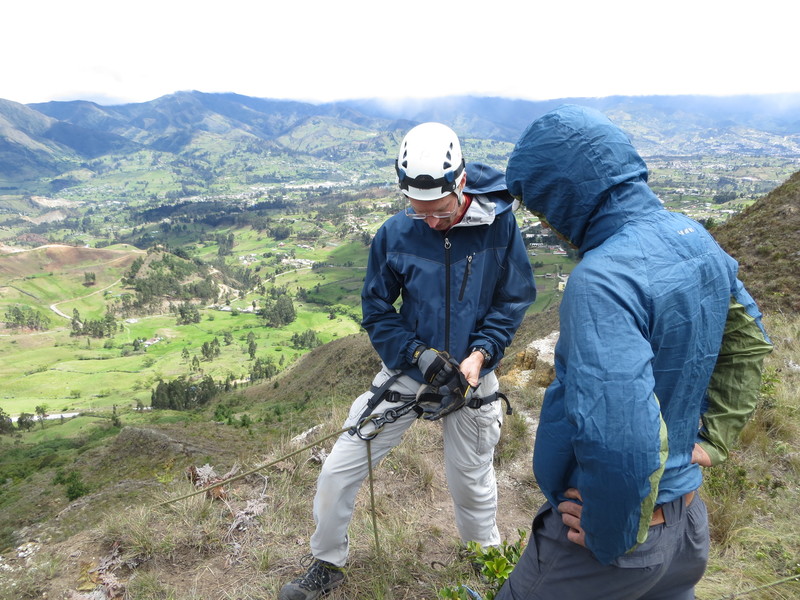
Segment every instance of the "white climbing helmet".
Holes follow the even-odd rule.
[[[458,193],[458,187],[464,174],[465,165],[458,138],[454,131],[442,123],[428,122],[412,128],[406,135],[401,144],[395,166],[401,191],[409,198],[422,201],[433,201],[444,197],[451,193]]]

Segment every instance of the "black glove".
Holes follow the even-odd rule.
[[[461,371],[456,368],[456,376],[438,389],[441,399],[438,404],[430,404],[424,405],[422,417],[427,420],[434,421],[462,408],[471,397],[473,389],[470,385]]]
[[[426,381],[432,385],[433,393],[422,394],[418,406],[422,413],[422,417],[427,420],[437,420],[463,407],[470,398],[473,389],[460,369],[459,363],[447,353],[428,348],[419,354],[417,363]]]
[[[447,352],[441,352],[431,348],[427,348],[418,356],[417,363],[425,381],[435,388],[438,388],[444,385],[454,377],[459,371],[458,365],[450,356]]]

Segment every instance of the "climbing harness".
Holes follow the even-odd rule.
[[[499,399],[502,399],[506,405],[506,415],[513,415],[513,410],[510,402],[506,395],[500,392],[496,392],[484,397],[473,397],[468,400],[465,406],[469,408],[476,409],[491,403]]]
[[[415,395],[405,394],[390,389],[400,375],[396,374],[387,379],[381,386],[371,386],[372,395],[358,421],[347,431],[351,435],[356,435],[363,440],[370,440],[375,438],[382,430],[385,424],[392,423],[412,411],[416,412],[418,417],[434,420],[463,407],[478,409],[495,401],[501,399],[506,403],[506,415],[512,415],[513,411],[510,402],[505,394],[497,392],[481,397],[468,395],[463,403],[458,402],[455,409],[431,418],[446,400],[449,396],[430,391],[430,386],[422,384]],[[383,401],[397,403],[397,407],[393,407],[377,415],[373,412]],[[372,430],[366,433],[363,428],[368,424],[372,426]]]

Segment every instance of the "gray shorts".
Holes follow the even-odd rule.
[[[620,557],[610,565],[603,565],[596,560],[589,550],[567,540],[567,528],[562,522],[560,513],[549,502],[544,505],[534,519],[531,536],[520,560],[506,583],[497,595],[496,600],[645,600],[691,600],[695,598],[694,587],[703,575],[708,560],[709,542],[707,507],[697,493],[687,508],[682,497],[662,506],[665,522],[650,528],[647,540],[633,551]]]

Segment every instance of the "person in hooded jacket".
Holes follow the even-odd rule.
[[[348,531],[358,490],[369,471],[368,452],[376,465],[398,442],[419,415],[442,423],[447,484],[453,500],[456,525],[462,540],[489,546],[501,543],[496,522],[497,496],[493,457],[503,417],[495,370],[536,294],[531,266],[512,208],[515,204],[506,189],[504,174],[486,165],[464,162],[457,134],[441,123],[424,123],[411,129],[402,141],[396,163],[399,186],[408,203],[406,209],[389,218],[377,232],[371,244],[362,297],[363,325],[383,364],[370,389],[354,401],[344,427],[351,428],[337,440],[318,477],[312,513],[316,524],[305,574],[282,587],[279,600],[312,600],[342,584],[348,552]],[[409,412],[375,432],[372,417],[415,401],[416,411]]]
[[[560,306],[560,334],[555,353],[555,379],[546,391],[534,446],[534,475],[547,500],[534,519],[530,541],[496,600],[549,600],[559,598],[618,600],[690,600],[708,562],[709,536],[706,508],[697,491],[702,481],[701,467],[722,462],[756,405],[763,359],[772,347],[761,323],[759,310],[737,276],[738,265],[695,220],[666,210],[647,184],[647,167],[623,132],[596,110],[567,104],[535,120],[520,137],[507,163],[508,190],[547,225],[578,249],[580,260],[570,275]]]

